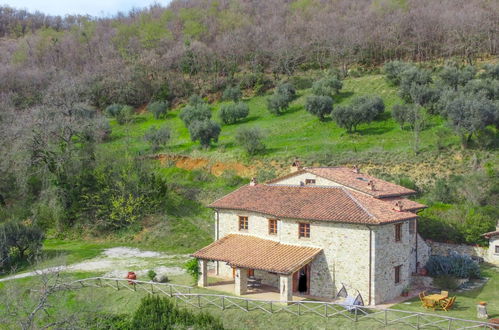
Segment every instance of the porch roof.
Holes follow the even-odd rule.
[[[194,253],[192,256],[200,259],[220,261],[225,262],[234,267],[262,270],[282,274],[291,274],[310,262],[322,249],[318,248],[292,245],[283,244],[275,241],[263,239],[247,235],[230,234]]]

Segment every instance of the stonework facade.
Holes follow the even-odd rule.
[[[290,219],[278,219],[278,231],[276,235],[269,234],[268,219],[272,217],[252,212],[242,211],[220,210],[218,216],[218,237],[223,237],[229,234],[244,234],[277,241],[281,243],[322,248],[324,250],[310,263],[310,295],[318,297],[333,299],[344,284],[350,294],[360,293],[365,303],[375,304],[388,300],[400,294],[403,289],[410,284],[410,276],[416,269],[415,241],[417,236],[415,232],[410,233],[410,226],[408,221],[402,223],[402,236],[400,242],[395,242],[395,224],[390,224],[379,226],[368,226],[360,224],[353,224],[316,221],[310,221],[310,238],[298,238],[298,224],[304,220]],[[279,275],[256,270],[254,275],[262,279],[262,283],[277,287],[279,282]],[[230,279],[233,275],[233,269],[221,261],[218,265],[218,275]],[[239,230],[239,216],[248,217],[248,230]],[[396,284],[394,267],[401,265],[400,282]],[[421,251],[425,251],[426,246],[420,238],[419,244]],[[368,248],[371,241],[372,249]]]
[[[436,255],[449,255],[453,251],[454,251],[460,254],[465,254],[471,256],[479,257],[484,259],[484,261],[499,266],[499,253],[495,253],[495,246],[499,246],[499,234],[498,236],[494,236],[489,239],[489,248],[486,248],[478,246],[474,246],[462,244],[455,244],[436,242],[427,240],[428,245],[431,247],[431,254]]]

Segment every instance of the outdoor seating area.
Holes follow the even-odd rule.
[[[441,291],[440,293],[434,294],[426,295],[425,290],[419,294],[419,297],[423,307],[427,309],[438,310],[438,309],[448,311],[452,308],[456,300],[456,297],[449,297],[448,291]]]

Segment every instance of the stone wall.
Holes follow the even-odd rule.
[[[499,254],[495,254],[493,246],[495,245],[499,245],[499,236],[496,236],[494,241],[494,237],[491,238],[489,247],[491,248],[487,248],[462,244],[455,244],[436,242],[428,240],[426,241],[431,248],[431,254],[436,255],[449,255],[451,251],[455,251],[460,254],[465,254],[471,256],[481,257],[487,262],[497,265],[499,265]]]
[[[411,278],[411,274],[416,271],[415,266],[415,242],[417,236],[415,232],[409,233],[409,221],[402,222],[401,235],[401,241],[395,241],[395,224],[389,224],[381,226],[376,226],[374,229],[375,236],[374,241],[374,279],[374,301],[377,303],[386,301],[398,296],[402,293],[402,290],[410,285]],[[401,266],[399,283],[395,283],[395,266]]]

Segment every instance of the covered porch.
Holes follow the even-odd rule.
[[[259,238],[252,236],[231,234],[215,242],[193,254],[198,260],[200,272],[198,286],[223,291],[250,298],[287,302],[306,299],[306,295],[297,295],[298,291],[305,293],[310,290],[310,264],[321,249],[317,248],[282,244],[278,242]],[[207,263],[215,261],[215,268],[211,270],[211,276],[216,276],[219,280],[214,282],[212,277],[208,280],[209,272]]]

